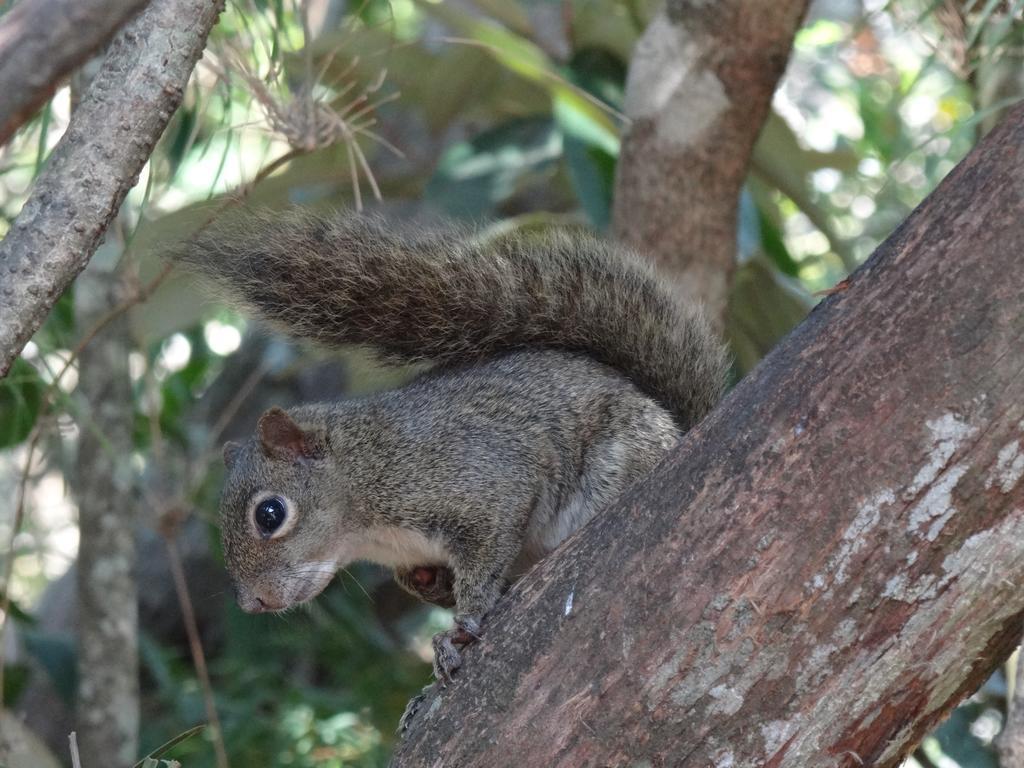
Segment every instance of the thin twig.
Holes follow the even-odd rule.
[[[80,758],[77,740],[77,735],[75,731],[71,731],[69,735],[69,742],[70,754],[73,768],[82,768]]]

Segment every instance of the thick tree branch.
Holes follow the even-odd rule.
[[[1010,652],[1020,637],[1024,615],[1024,280],[1024,111],[1021,107],[962,162],[849,282],[814,311],[653,474],[516,585],[488,623],[454,684],[427,699],[397,757],[397,765],[519,766],[893,766]]]
[[[52,94],[62,78],[83,62],[110,39],[119,27],[144,4],[144,0],[23,0],[0,18],[0,144],[4,143]]]
[[[704,302],[712,318],[723,324],[729,279],[735,263],[738,199],[753,147],[768,111],[772,94],[787,62],[794,35],[807,6],[807,0],[668,0],[666,7],[657,14],[636,47],[630,68],[626,94],[626,111],[632,122],[624,139],[617,172],[613,229],[617,238],[652,256],[667,272],[676,274],[686,295]]]
[[[21,212],[0,248],[0,376],[6,375],[14,359],[45,318],[51,306],[88,261],[129,189],[134,185],[155,144],[181,99],[185,85],[222,7],[224,0],[152,0],[151,4],[117,35],[103,64]]]

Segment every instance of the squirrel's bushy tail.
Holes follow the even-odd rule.
[[[456,231],[398,234],[378,218],[354,214],[318,215],[295,209],[285,212],[259,211],[201,232],[169,255],[211,278],[274,325],[295,336],[333,345],[349,343],[371,345],[389,356],[406,361],[433,360],[446,365],[468,363],[515,349],[554,347],[582,353],[619,370],[673,413],[683,428],[689,428],[717,403],[725,381],[726,355],[698,309],[685,305],[671,286],[641,258],[622,248],[582,234],[557,233],[502,235],[481,239]]]

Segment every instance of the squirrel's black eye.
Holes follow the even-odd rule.
[[[285,501],[279,497],[273,496],[262,501],[257,505],[254,515],[256,526],[263,535],[270,536],[283,524],[287,516],[287,511]]]

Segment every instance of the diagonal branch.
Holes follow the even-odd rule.
[[[747,174],[753,146],[768,113],[771,98],[787,62],[794,35],[808,4],[807,0],[668,0],[638,43],[630,67],[626,93],[626,111],[632,122],[625,136],[617,169],[613,228],[615,237],[649,255],[667,272],[678,276],[681,289],[706,305],[710,316],[721,326],[724,319],[728,286],[736,256],[737,211],[741,186]]]
[[[396,765],[543,766],[897,766],[914,745],[1014,649],[1024,622],[1024,390],[1024,184],[1024,108],[1019,108],[967,157],[842,289],[828,298],[646,479],[515,586],[493,616],[454,684],[429,696],[397,754]]]
[[[129,189],[133,186],[180,100],[195,62],[201,56],[209,32],[223,7],[223,0],[152,0],[151,4],[116,36],[105,60],[61,140],[35,184],[32,194],[0,246],[0,376],[6,375],[15,357],[42,323],[53,304],[88,261]]]
[[[145,0],[23,0],[0,18],[0,144],[4,143],[52,94],[61,80],[107,42],[122,24],[140,9]]]

